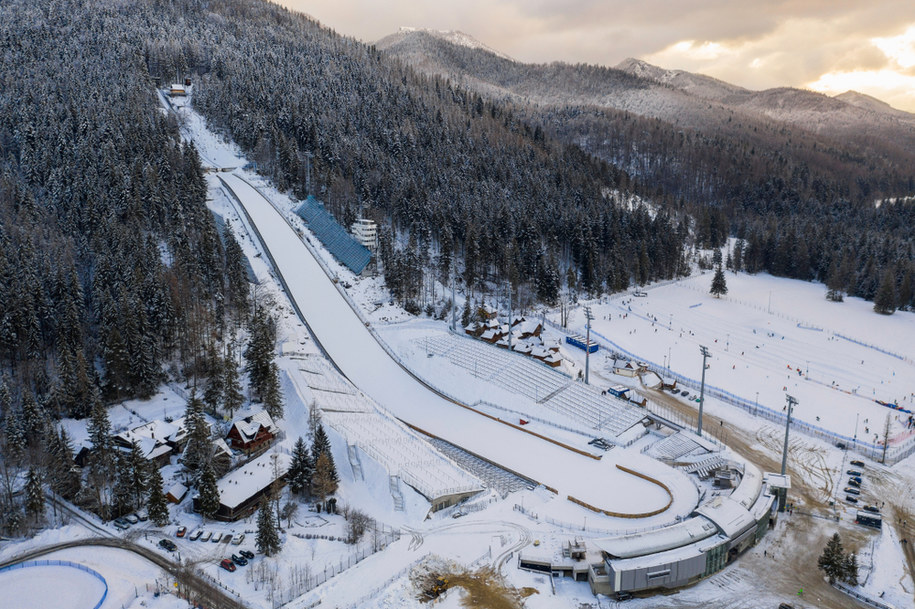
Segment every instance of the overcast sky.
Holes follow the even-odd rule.
[[[493,48],[523,62],[582,62],[613,66],[628,57],[637,57],[662,67],[700,72],[755,90],[784,85],[813,89],[832,95],[852,89],[873,95],[899,108],[915,112],[915,0],[459,0],[278,0],[282,5],[308,14],[340,33],[372,43],[404,26],[463,31]]]

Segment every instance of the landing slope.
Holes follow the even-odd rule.
[[[648,512],[662,508],[668,503],[668,494],[657,485],[618,470],[614,458],[623,458],[624,465],[662,481],[675,491],[672,507],[655,518],[667,522],[676,515],[685,515],[695,506],[696,498],[682,474],[646,457],[626,451],[612,451],[603,459],[598,461],[544,441],[455,404],[436,394],[420,383],[389,356],[338,290],[328,279],[318,262],[276,209],[250,185],[235,175],[220,178],[235,194],[258,231],[288,286],[290,296],[297,304],[314,334],[328,354],[353,383],[402,420],[557,490],[562,497],[569,495],[602,509],[622,513]]]

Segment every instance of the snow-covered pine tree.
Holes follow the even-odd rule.
[[[716,269],[711,286],[710,293],[718,297],[722,295],[726,295],[728,291],[724,273],[720,264],[719,264]]]
[[[822,554],[818,560],[818,568],[824,571],[828,578],[831,584],[842,578],[845,566],[845,560],[844,551],[839,533],[837,531],[827,543]]]
[[[299,437],[294,446],[292,454],[292,458],[289,469],[287,473],[287,478],[291,492],[297,495],[301,495],[310,491],[314,468],[313,462],[307,446],[302,437]]]
[[[158,527],[166,526],[169,516],[167,502],[164,494],[163,485],[163,481],[160,470],[153,466],[150,476],[148,486],[148,498],[147,509],[150,520]]]
[[[891,269],[887,269],[884,273],[882,277],[874,299],[874,311],[881,314],[890,315],[896,310],[897,301],[895,281],[895,275]]]
[[[25,492],[25,504],[26,514],[33,522],[38,523],[44,515],[45,505],[45,497],[42,477],[40,471],[35,467],[31,467],[28,472],[26,481]]]
[[[198,491],[198,509],[202,516],[209,519],[215,518],[220,506],[220,497],[215,473],[210,463],[206,463],[201,474]]]
[[[147,461],[138,443],[134,440],[128,457],[131,475],[130,480],[130,488],[134,499],[133,500],[134,507],[137,508],[141,505],[142,499],[146,494],[148,486],[149,469],[155,469],[156,465]]]
[[[223,383],[224,387],[223,404],[224,409],[231,419],[236,411],[244,402],[238,370],[236,366],[232,349],[230,344],[227,354],[223,371],[224,377]]]
[[[275,520],[274,511],[267,499],[263,499],[259,508],[257,522],[256,545],[259,552],[270,557],[281,549],[281,543]]]
[[[224,404],[225,396],[225,374],[226,366],[230,364],[217,356],[213,358],[209,377],[207,383],[203,396],[203,401],[211,413],[215,416],[219,408]]]
[[[856,554],[851,552],[844,556],[842,571],[842,579],[848,584],[852,586],[858,586],[858,564]]]

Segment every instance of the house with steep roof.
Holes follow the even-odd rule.
[[[263,410],[253,414],[234,421],[225,439],[232,449],[242,451],[249,455],[253,453],[263,452],[273,441],[280,431],[267,411]]]

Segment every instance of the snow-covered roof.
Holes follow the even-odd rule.
[[[159,442],[178,442],[186,436],[186,431],[184,425],[184,417],[172,422],[168,422],[158,419],[151,421],[127,431],[117,434],[117,437],[121,438],[129,443],[135,439],[144,438],[149,438]]]
[[[611,556],[621,558],[631,558],[648,554],[654,554],[668,550],[681,547],[712,536],[717,532],[715,525],[704,517],[694,517],[679,523],[658,529],[617,537],[598,539],[593,542],[597,547]]]
[[[755,524],[752,514],[742,505],[728,496],[718,496],[696,509],[696,513],[700,514],[715,523],[722,532],[730,538],[734,538],[749,527]]]
[[[280,476],[284,475],[288,469],[291,462],[291,456],[283,453],[271,453],[262,455],[239,468],[230,472],[218,482],[218,487],[221,503],[232,510],[274,482],[274,456],[277,460],[276,464],[277,468],[276,473]]]
[[[184,497],[188,490],[186,486],[180,483],[176,483],[166,491],[166,495],[170,495],[176,499],[180,501]]]
[[[538,327],[542,326],[539,321],[533,320],[524,320],[520,325],[518,329],[521,333],[527,334],[531,334],[537,331]]]
[[[228,445],[223,438],[218,438],[213,441],[214,455],[215,457],[223,453],[230,456],[233,455]]]
[[[705,538],[693,543],[657,553],[625,559],[613,559],[609,561],[614,571],[618,572],[649,568],[655,566],[661,566],[690,559],[701,555],[711,548],[726,542],[728,538],[720,534]]]
[[[264,409],[253,414],[237,420],[233,424],[233,428],[237,429],[242,438],[246,440],[253,440],[262,426],[264,428],[275,436],[279,431],[269,414]]]
[[[745,462],[743,475],[739,485],[730,495],[730,499],[741,505],[744,509],[748,510],[754,505],[762,490],[762,474],[758,467],[749,462]]]

